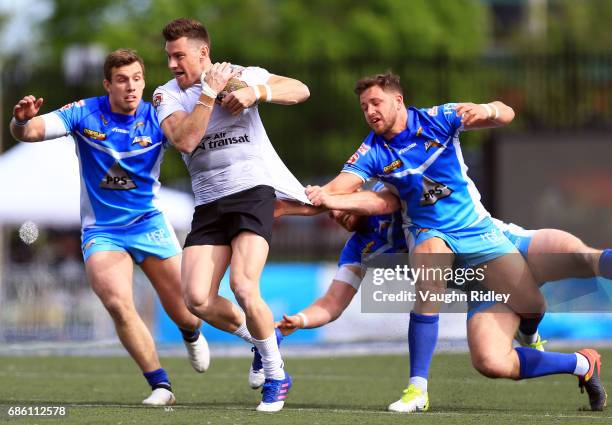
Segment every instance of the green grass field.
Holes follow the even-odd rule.
[[[467,354],[439,354],[434,357],[430,380],[430,411],[423,414],[404,415],[385,412],[386,406],[400,397],[408,378],[407,359],[401,356],[384,356],[286,359],[286,367],[294,378],[294,386],[283,411],[276,414],[263,414],[253,411],[261,394],[249,388],[246,381],[249,364],[249,359],[214,359],[208,372],[201,375],[192,371],[186,359],[166,358],[161,360],[170,375],[178,402],[174,408],[145,408],[139,404],[149,393],[148,387],[130,358],[58,357],[0,357],[0,423],[81,424],[322,424],[518,424],[603,424],[612,422],[612,411],[596,412],[584,411],[588,404],[586,394],[580,394],[575,376],[561,376],[518,382],[485,379],[472,370]],[[7,413],[9,406],[67,406],[69,416],[61,418],[9,418]],[[602,350],[604,365],[602,372],[604,382],[612,383],[612,368],[606,368],[605,360],[612,357],[612,350]]]

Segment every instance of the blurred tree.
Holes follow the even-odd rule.
[[[311,100],[292,108],[264,105],[260,109],[273,143],[290,168],[301,178],[333,174],[353,151],[367,131],[352,89],[356,80],[363,75],[391,69],[400,74],[407,93],[407,102],[428,106],[482,93],[482,81],[465,77],[465,73],[487,46],[488,11],[480,0],[413,0],[409,2],[394,0],[220,0],[203,2],[199,0],[111,0],[91,2],[67,0],[53,0],[54,12],[43,28],[45,36],[39,50],[46,52],[44,64],[58,69],[64,51],[73,44],[98,44],[108,51],[120,47],[134,47],[144,58],[147,65],[147,98],[157,85],[165,83],[171,76],[166,68],[161,28],[174,17],[188,16],[202,21],[210,31],[213,60],[225,60],[246,65],[261,65],[275,73],[301,78],[311,89]],[[184,168],[171,159],[164,169],[169,177],[184,175]],[[81,97],[99,94],[100,81],[95,81],[82,90]],[[68,100],[64,91],[59,105]]]

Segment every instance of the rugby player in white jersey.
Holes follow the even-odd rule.
[[[228,63],[212,63],[210,55],[210,39],[204,26],[198,21],[183,18],[170,21],[163,30],[168,65],[175,78],[156,90],[153,99],[161,126],[166,136],[181,153],[191,176],[196,207],[190,232],[186,239],[182,264],[184,296],[188,306],[193,313],[217,328],[230,332],[254,344],[261,357],[265,379],[262,401],[256,410],[272,412],[282,409],[286,395],[292,385],[291,377],[285,373],[274,328],[272,313],[260,295],[259,280],[268,254],[276,193],[308,202],[303,195],[303,187],[283,165],[271,145],[258,113],[257,103],[268,102],[289,105],[305,101],[309,96],[308,87],[296,80],[271,74],[262,68],[233,66]],[[242,310],[218,293],[220,282],[229,265],[230,269],[230,286]]]
[[[167,373],[160,365],[152,336],[136,310],[132,292],[133,264],[137,263],[153,284],[165,310],[181,330],[193,368],[202,373],[208,368],[210,358],[207,342],[199,331],[201,321],[189,312],[181,296],[180,261],[180,246],[170,224],[158,207],[159,167],[167,146],[151,104],[141,100],[145,85],[143,60],[134,52],[127,49],[118,49],[107,56],[104,65],[104,87],[109,95],[80,100],[49,113],[37,117],[44,100],[30,95],[20,100],[14,108],[10,131],[18,141],[38,142],[73,134],[81,172],[82,248],[87,275],[93,289],[113,319],[118,337],[137,364],[152,389],[152,394],[142,402],[147,405],[171,405],[176,402]]]

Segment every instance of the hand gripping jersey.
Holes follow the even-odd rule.
[[[346,163],[342,171],[355,174],[365,181],[369,178],[376,178],[392,186],[401,201],[404,226],[426,229],[435,229],[442,232],[452,232],[471,226],[489,215],[480,202],[480,196],[473,182],[467,175],[467,167],[464,162],[459,142],[459,133],[461,129],[461,121],[455,110],[455,104],[446,104],[426,109],[408,108],[407,128],[389,141],[371,131],[355,153]]]
[[[263,126],[256,105],[244,110],[242,114],[235,116],[217,102],[213,109],[206,132],[200,143],[191,154],[181,154],[191,176],[196,206],[210,203],[224,197],[261,185],[267,185],[275,188],[278,197],[300,200],[305,203],[310,203],[304,193],[304,188],[284,165],[272,146]],[[160,123],[171,114],[177,111],[192,112],[201,93],[201,84],[196,84],[183,91],[178,85],[175,78],[164,85],[156,89],[153,99]],[[241,72],[235,78],[242,83],[235,85],[234,90],[248,85],[265,84],[271,75],[266,70],[256,67],[241,68]]]
[[[129,225],[158,212],[156,195],[160,185],[159,180],[160,166],[165,149],[164,139],[153,108],[149,103],[141,102],[134,116],[111,113],[108,95],[78,101],[67,105],[53,112],[42,116],[45,122],[45,139],[72,134],[75,140],[76,152],[79,160],[81,175],[81,219],[83,228],[112,227],[121,227]]]
[[[407,252],[407,248],[405,236],[402,227],[400,211],[394,213],[367,217],[367,224],[365,229],[355,232],[347,241],[340,255],[338,267],[348,265],[361,266],[362,262],[369,260],[379,255],[387,253],[398,253]],[[379,191],[385,186],[378,182],[372,189],[374,191]]]

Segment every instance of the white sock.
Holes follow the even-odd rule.
[[[233,334],[241,338],[247,342],[252,344],[253,343],[253,339],[246,325],[246,321],[239,326],[237,330],[233,332]]]
[[[590,366],[588,359],[583,355],[579,353],[575,353],[577,359],[576,366],[576,367],[573,373],[574,375],[581,376],[585,375],[589,370]]]
[[[414,385],[418,388],[424,393],[428,392],[427,391],[428,380],[425,378],[417,376],[413,377],[410,377],[409,383],[410,385]]]
[[[257,347],[262,358],[262,363],[264,370],[264,375],[266,379],[280,380],[285,379],[285,373],[283,369],[283,363],[274,331],[269,337],[263,340],[252,339],[253,344]]]
[[[519,330],[518,332],[521,339],[525,344],[532,344],[536,342],[537,342],[538,336],[539,335],[537,331],[532,335],[529,335],[525,334]]]

